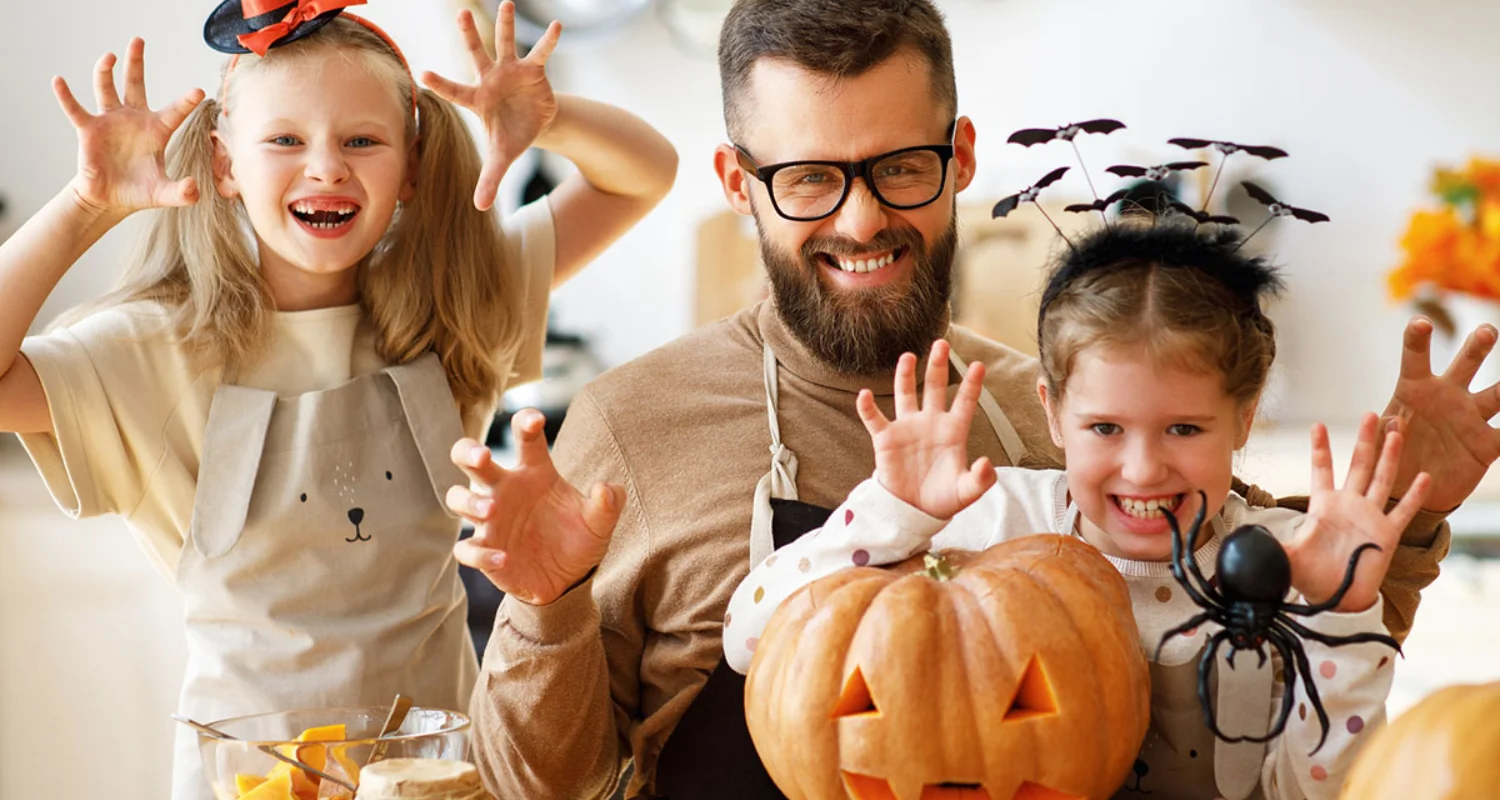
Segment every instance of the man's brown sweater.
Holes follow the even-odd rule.
[[[831,370],[793,338],[769,301],[689,334],[602,376],[575,398],[552,455],[564,478],[585,490],[599,480],[622,484],[629,495],[606,558],[593,577],[548,606],[534,607],[508,597],[501,606],[472,703],[476,760],[489,788],[500,798],[579,800],[609,796],[627,759],[637,764],[627,797],[651,793],[658,753],[720,659],[723,619],[729,598],[749,570],[752,500],[756,484],[771,466],[761,343],[768,342],[779,363],[779,420],[782,440],[798,457],[797,487],[801,501],[833,509],[874,469],[872,446],[854,407],[858,390],[869,387],[889,417],[894,373],[850,377]],[[1062,459],[1050,439],[1036,391],[1037,363],[1031,358],[953,325],[946,337],[961,360],[986,364],[986,384],[1030,452],[1018,467],[1059,467]],[[1387,621],[1396,620],[1404,637],[1420,591],[1432,579],[1447,543],[1447,529],[1437,517],[1419,514],[1387,580]],[[992,426],[977,414],[968,443],[972,459],[987,455],[996,466],[1011,465]]]

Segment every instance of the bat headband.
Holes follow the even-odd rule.
[[[1069,167],[1056,168],[1031,185],[994,205],[992,217],[1005,217],[1024,203],[1033,203],[1068,245],[1070,251],[1053,270],[1041,302],[1042,314],[1065,287],[1085,274],[1103,268],[1132,263],[1154,263],[1166,266],[1194,267],[1217,280],[1258,309],[1260,295],[1281,289],[1281,280],[1265,260],[1238,253],[1241,247],[1276,217],[1290,217],[1310,223],[1329,221],[1328,215],[1284,203],[1251,181],[1240,182],[1249,196],[1267,207],[1268,217],[1247,235],[1240,235],[1238,218],[1209,213],[1208,206],[1228,158],[1240,152],[1269,161],[1289,155],[1278,148],[1207,139],[1173,138],[1167,143],[1190,150],[1211,148],[1222,154],[1213,181],[1201,208],[1195,209],[1181,202],[1168,202],[1153,210],[1131,202],[1132,188],[1123,188],[1101,198],[1084,168],[1083,172],[1095,201],[1068,205],[1064,210],[1073,213],[1099,212],[1105,227],[1076,241],[1070,240],[1036,201],[1042,190],[1061,179]],[[1070,143],[1082,169],[1082,158],[1075,140],[1081,134],[1108,134],[1127,127],[1115,119],[1096,119],[1054,128],[1023,129],[1012,134],[1007,141],[1028,146],[1061,140]],[[1196,170],[1210,165],[1203,160],[1172,161],[1152,166],[1114,165],[1105,171],[1116,176],[1159,182],[1176,172]],[[1152,214],[1152,225],[1111,225],[1105,212],[1112,206],[1128,204]]]
[[[234,56],[225,75],[225,82],[238,63],[239,56],[250,53],[263,57],[272,49],[303,39],[319,30],[340,15],[367,28],[388,44],[410,76],[411,69],[402,51],[387,33],[370,21],[343,10],[349,6],[366,4],[367,0],[224,0],[210,15],[204,26],[204,40],[212,49]],[[412,80],[412,112],[416,114],[416,82]]]

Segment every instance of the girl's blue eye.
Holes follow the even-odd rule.
[[[1103,436],[1110,436],[1120,432],[1120,427],[1113,423],[1094,423],[1089,427],[1095,434]]]
[[[1169,434],[1176,436],[1192,436],[1200,433],[1202,429],[1196,425],[1183,423],[1185,424],[1176,424],[1169,426],[1168,430]]]
[[[355,137],[348,142],[351,147],[362,148],[373,146],[375,142],[371,137]]]
[[[279,135],[272,138],[270,141],[274,144],[285,147],[295,146],[299,143],[295,136],[288,135]]]

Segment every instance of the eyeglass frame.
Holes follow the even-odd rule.
[[[732,143],[737,156],[738,166],[753,175],[764,184],[774,210],[781,218],[795,222],[813,222],[828,218],[838,212],[847,201],[856,177],[863,178],[867,189],[876,200],[887,207],[899,210],[910,210],[927,206],[936,201],[942,195],[949,163],[957,152],[953,140],[957,131],[957,119],[948,128],[948,143],[907,147],[879,154],[857,161],[813,160],[795,160],[760,166],[746,148]],[[807,165],[834,167],[843,172],[844,184],[840,198],[826,213],[812,217],[797,217],[788,215],[779,208],[771,180],[778,171],[790,167]],[[880,194],[871,173],[875,163],[894,156],[915,151],[929,151],[939,155],[942,172],[937,190],[932,198],[920,203],[903,205],[890,202]]]

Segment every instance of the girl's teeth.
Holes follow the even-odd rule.
[[[853,272],[862,274],[876,271],[892,263],[895,259],[895,252],[878,259],[858,260],[841,260],[837,262],[840,268],[846,272]]]
[[[1116,497],[1116,503],[1124,511],[1132,516],[1147,519],[1161,518],[1164,514],[1174,510],[1177,504],[1177,498],[1173,497],[1161,498],[1154,498],[1147,500],[1139,500],[1131,498]]]

